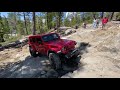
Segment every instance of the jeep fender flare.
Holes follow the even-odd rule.
[[[34,46],[30,45],[28,46],[34,49],[33,50],[37,51],[36,50],[36,48]]]
[[[57,54],[55,51],[51,50],[50,49],[47,53],[47,56],[49,56],[49,53],[56,53]]]

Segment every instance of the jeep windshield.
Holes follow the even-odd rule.
[[[47,42],[59,39],[59,36],[58,35],[54,33],[55,34],[51,34],[42,36],[42,40],[46,42]]]

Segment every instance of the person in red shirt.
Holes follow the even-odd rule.
[[[108,18],[106,17],[102,19],[102,29],[105,28],[106,25],[108,21]]]

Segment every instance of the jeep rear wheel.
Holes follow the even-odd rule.
[[[55,68],[53,69],[57,70],[61,68],[61,63],[60,58],[57,54],[53,53],[50,53],[49,56],[49,60],[51,64],[52,68]]]
[[[36,57],[38,56],[34,50],[30,47],[29,48],[29,49],[31,56]]]

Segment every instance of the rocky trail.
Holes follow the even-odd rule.
[[[44,56],[34,58],[30,56],[29,52],[28,45],[23,46],[25,47],[19,48],[15,48],[5,49],[4,51],[0,51],[0,78],[119,78],[120,76],[120,27],[119,23],[113,22],[109,22],[106,30],[101,30],[100,28],[96,29],[92,29],[91,25],[89,25],[86,29],[80,28],[76,30],[76,32],[67,36],[62,37],[62,38],[66,38],[68,39],[77,41],[78,43],[77,48],[78,46],[81,52],[81,57],[77,57],[78,61],[80,61],[78,67],[74,66],[73,64],[69,65],[63,65],[63,69],[58,71],[51,69],[48,58]]]

